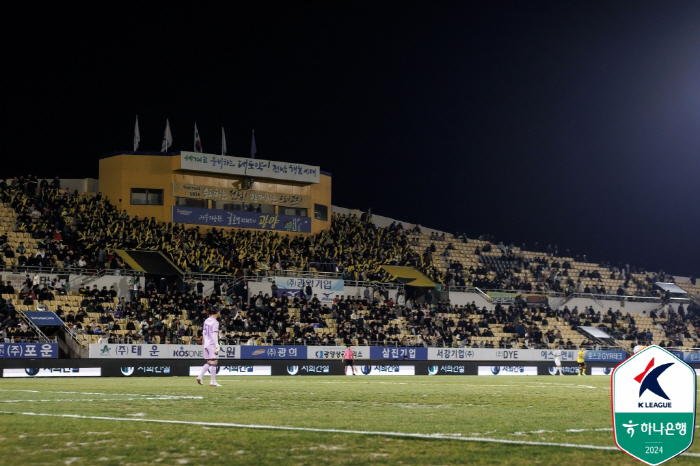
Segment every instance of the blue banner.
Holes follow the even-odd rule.
[[[252,346],[244,345],[241,346],[240,357],[242,359],[307,359],[307,346]]]
[[[0,343],[0,358],[35,358],[39,359],[50,358],[58,358],[58,343]]]
[[[370,347],[370,359],[391,360],[428,360],[428,349],[424,347]]]
[[[689,364],[700,364],[700,353],[696,352],[690,352],[688,353],[684,353],[682,360]]]
[[[265,213],[233,211],[227,210],[198,208],[186,206],[172,206],[172,222],[228,227],[237,227],[279,231],[311,233],[311,218],[307,217],[269,214]]]
[[[622,350],[588,350],[585,352],[585,356],[584,360],[587,362],[621,362],[627,360],[627,353]]]
[[[52,312],[40,311],[25,311],[24,313],[26,317],[30,319],[35,325],[40,326],[63,326],[63,322],[56,314]]]

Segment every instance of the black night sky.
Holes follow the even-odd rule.
[[[627,263],[686,276],[700,272],[700,2],[399,2],[247,2],[207,8],[198,4],[179,10],[170,5],[147,11],[143,4],[101,4],[98,9],[85,10],[83,4],[40,7],[22,4],[17,11],[5,11],[3,20],[5,177],[28,173],[69,178],[97,177],[99,155],[131,148],[135,114],[139,115],[142,150],[159,150],[166,118],[170,120],[176,150],[192,150],[194,121],[198,124],[205,152],[219,153],[221,126],[226,129],[229,155],[248,156],[251,129],[255,128],[259,158],[313,164],[333,174],[334,205],[364,209],[371,206],[375,213],[473,237],[488,232],[506,243],[553,244],[593,259]]]

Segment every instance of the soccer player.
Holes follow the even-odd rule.
[[[219,344],[219,323],[217,319],[220,315],[220,311],[216,308],[205,321],[202,330],[203,336],[204,358],[206,362],[197,378],[197,384],[203,385],[202,378],[208,370],[211,376],[210,386],[215,387],[222,386],[216,382],[216,371],[218,360],[218,354],[220,349]]]
[[[586,367],[585,362],[585,349],[581,348],[578,353],[578,359],[579,371],[578,376],[586,376],[585,371]]]
[[[343,360],[344,358],[344,365],[345,375],[347,375],[347,368],[351,366],[352,376],[356,375],[355,372],[354,361],[353,363],[354,355],[351,346],[347,346],[347,348],[344,353]]]
[[[564,375],[562,370],[561,363],[562,354],[561,347],[558,345],[555,350],[554,354],[554,358],[556,367],[554,376],[557,372],[558,370],[559,374],[560,375]]]

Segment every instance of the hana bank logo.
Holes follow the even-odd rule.
[[[665,372],[668,368],[674,364],[673,362],[664,364],[654,368],[653,367],[656,359],[652,358],[645,368],[645,370],[634,378],[635,382],[640,383],[639,397],[641,397],[647,390],[666,400],[670,400],[670,399],[661,387],[658,379],[661,374]],[[670,408],[672,403],[645,403],[639,402],[639,408],[645,407],[648,408],[655,407]]]
[[[177,214],[185,216],[188,216],[193,213],[192,212],[191,210],[180,209],[176,209]]]

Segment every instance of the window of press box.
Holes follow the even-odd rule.
[[[131,191],[131,205],[163,205],[163,197],[164,189],[133,188],[132,188]]]
[[[246,203],[238,203],[227,201],[220,201],[213,201],[213,208],[227,210],[243,212],[252,212],[270,214],[275,214],[275,206],[273,205],[260,204]]]
[[[207,208],[207,200],[203,199],[197,199],[182,197],[178,197],[176,203],[177,206],[184,206],[202,208]]]
[[[314,204],[314,218],[318,220],[327,221],[328,219],[328,206],[324,205]]]
[[[280,213],[284,215],[297,216],[307,217],[307,209],[305,208],[296,208],[284,207],[280,207]]]

